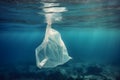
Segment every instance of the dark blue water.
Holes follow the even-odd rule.
[[[0,80],[120,80],[120,44],[120,5],[119,0],[107,0],[109,1],[104,0],[100,1],[101,0],[79,0],[71,1],[73,0],[68,1],[66,0],[50,1],[44,0],[46,1],[16,1],[18,0],[12,1],[7,0],[5,1],[0,1],[0,64]],[[65,64],[52,69],[39,69],[36,65],[35,50],[41,43],[42,42],[45,35],[46,23],[45,14],[43,10],[44,8],[42,2],[49,3],[59,3],[60,5],[56,7],[64,7],[68,10],[67,11],[61,13],[62,19],[62,20],[57,22],[53,22],[52,27],[60,32],[63,40],[65,43],[68,50],[69,54],[73,59],[69,61],[69,62]]]

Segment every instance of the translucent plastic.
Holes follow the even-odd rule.
[[[61,65],[65,63],[72,58],[68,55],[68,52],[64,43],[62,39],[61,40],[61,36],[59,32],[54,29],[49,26],[51,25],[48,25],[46,31],[45,37],[41,45],[36,48],[36,56],[37,66],[40,68],[51,68],[55,67],[59,65]]]
[[[71,58],[68,54],[68,52],[64,43],[59,32],[52,28],[51,27],[52,23],[54,23],[58,21],[62,21],[60,20],[62,19],[61,12],[63,12],[67,11],[65,7],[56,7],[54,6],[59,6],[59,3],[47,3],[43,2],[44,5],[43,10],[45,12],[44,16],[45,14],[45,17],[47,25],[46,30],[45,37],[41,45],[36,48],[36,62],[38,67],[41,68],[53,68],[59,65],[61,65],[65,63],[71,59]]]

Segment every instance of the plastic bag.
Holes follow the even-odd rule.
[[[37,66],[40,68],[51,68],[55,67],[59,65],[61,65],[65,63],[72,58],[68,55],[68,52],[64,43],[62,39],[61,40],[61,36],[59,32],[49,26],[47,26],[45,37],[41,45],[36,48],[36,56]]]

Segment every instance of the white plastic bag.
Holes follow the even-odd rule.
[[[65,63],[72,58],[68,55],[68,52],[64,43],[62,39],[61,40],[61,36],[59,32],[54,29],[52,29],[50,25],[48,25],[46,31],[45,37],[41,45],[36,48],[36,56],[37,66],[40,68],[51,68],[55,67],[59,65],[61,65]]]

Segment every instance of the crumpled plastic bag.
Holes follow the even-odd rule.
[[[36,48],[36,58],[37,66],[40,68],[53,68],[59,65],[61,65],[65,63],[71,59],[71,58],[68,54],[68,52],[64,43],[62,39],[61,40],[61,36],[59,32],[54,29],[50,27],[47,27],[45,37],[41,45]]]

